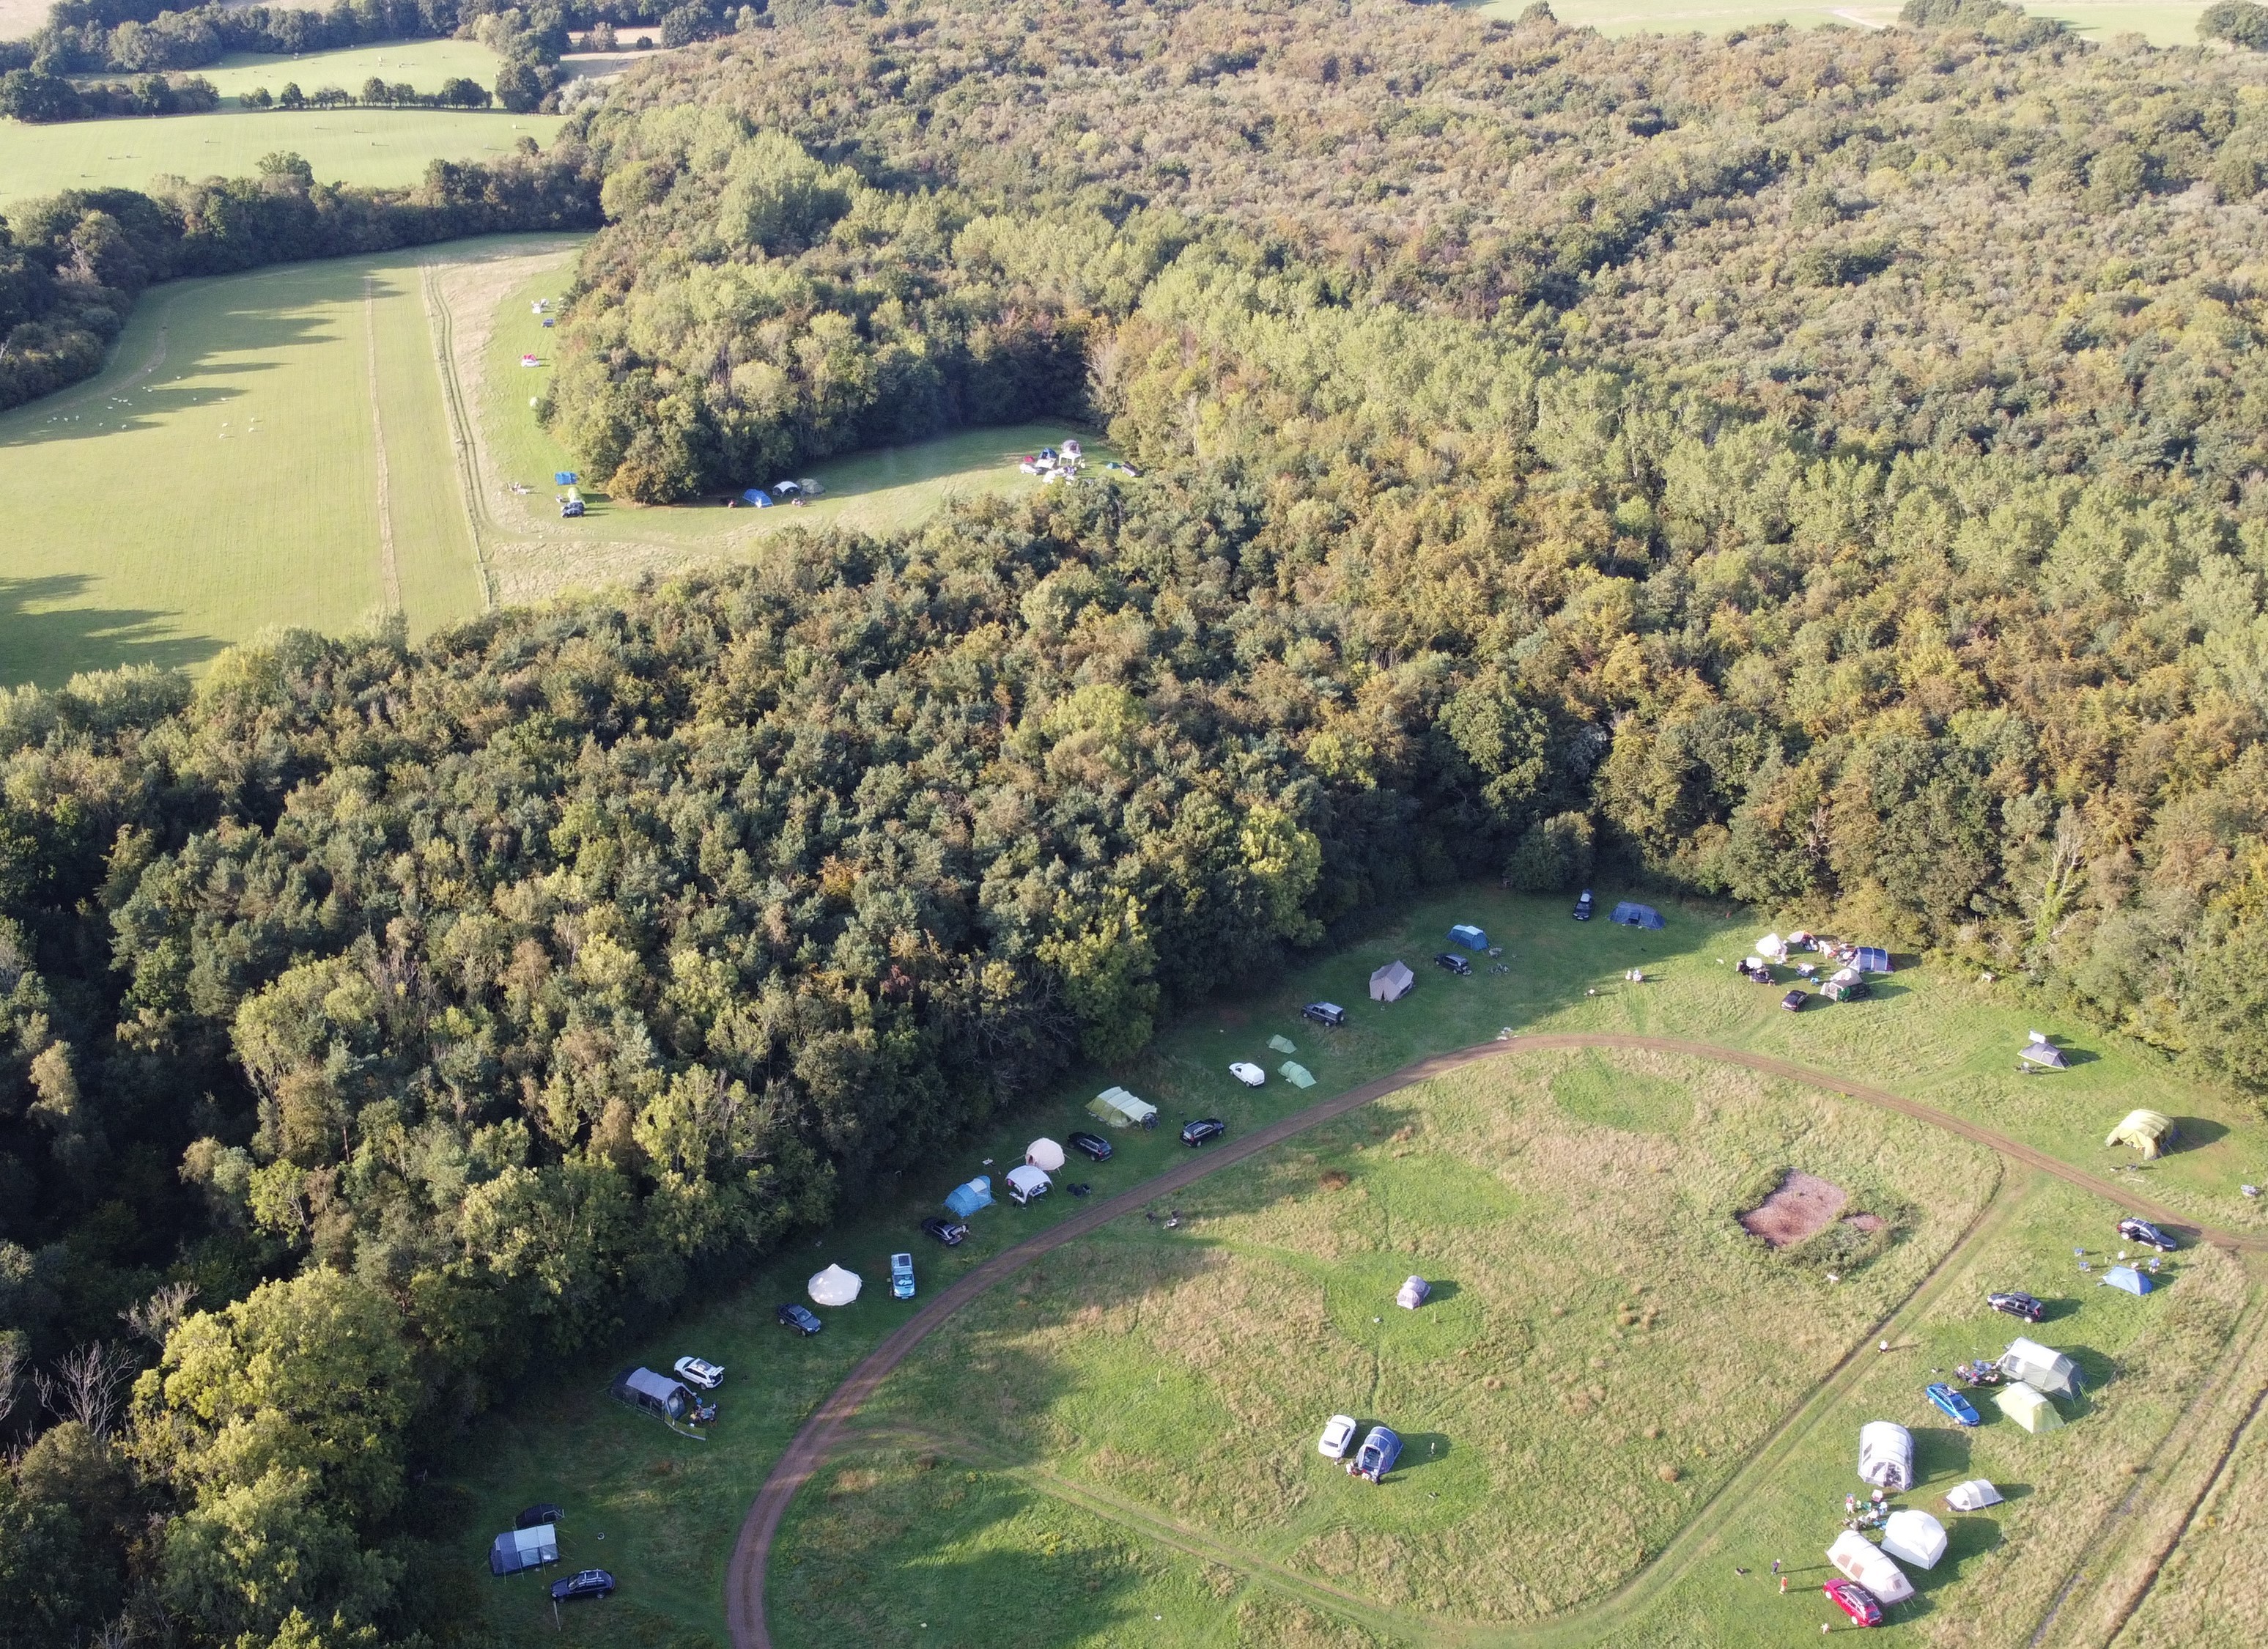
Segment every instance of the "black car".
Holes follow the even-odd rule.
[[[561,502],[560,513],[563,519],[579,519],[585,515],[585,507],[584,502],[578,499],[570,499]]]
[[[1780,1006],[1786,1011],[1800,1012],[1806,1005],[1808,999],[1806,992],[1800,989],[1794,989],[1787,991],[1780,1000]]]
[[[922,1221],[920,1229],[941,1244],[948,1248],[957,1246],[967,1239],[969,1231],[966,1226],[938,1218],[932,1218]]]
[[[550,1525],[555,1525],[564,1519],[563,1508],[554,1505],[540,1504],[525,1508],[519,1513],[515,1523],[515,1528],[522,1530]]]
[[[1068,1137],[1068,1144],[1094,1160],[1099,1162],[1109,1159],[1114,1153],[1114,1148],[1108,1141],[1091,1132],[1082,1130],[1071,1133]]]
[[[1207,1118],[1190,1122],[1181,1131],[1181,1139],[1186,1145],[1196,1146],[1226,1135],[1226,1124],[1220,1119]]]
[[[2135,1218],[2128,1218],[2119,1220],[2116,1233],[2122,1239],[2163,1252],[2173,1252],[2177,1248],[2175,1240],[2160,1228],[2146,1221]]]
[[[1585,889],[1580,893],[1572,913],[1574,920],[1587,921],[1593,918],[1594,911],[1594,895],[1592,890]]]
[[[2044,1307],[2040,1300],[2028,1293],[2012,1291],[1989,1293],[1986,1301],[1992,1308],[2030,1322],[2039,1322],[2044,1319]]]
[[[552,1585],[549,1594],[556,1602],[610,1597],[616,1583],[610,1572],[601,1569],[584,1570]]]
[[[1460,976],[1469,975],[1472,970],[1469,963],[1462,957],[1451,953],[1435,953],[1432,959],[1435,964],[1445,970]]]
[[[1329,1002],[1317,1002],[1307,1005],[1302,1011],[1304,1019],[1319,1025],[1335,1027],[1344,1027],[1347,1021],[1346,1013],[1343,1007]]]
[[[780,1323],[806,1336],[820,1332],[823,1327],[821,1321],[803,1306],[791,1302],[782,1304],[776,1308],[776,1317]]]

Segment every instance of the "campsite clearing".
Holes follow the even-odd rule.
[[[601,1551],[626,1585],[611,1607],[653,1632],[720,1633],[722,1572],[748,1493],[831,1384],[890,1329],[1006,1246],[1085,1207],[1065,1197],[980,1213],[964,1247],[924,1254],[922,1299],[901,1304],[873,1290],[810,1341],[780,1335],[769,1313],[824,1257],[877,1272],[954,1182],[1019,1159],[1031,1137],[1091,1124],[1084,1104],[1115,1080],[1163,1108],[1157,1130],[1113,1130],[1114,1160],[1079,1170],[1104,1196],[1189,1159],[1171,1140],[1180,1123],[1199,1114],[1225,1116],[1233,1139],[1432,1050],[1487,1042],[1499,1027],[1682,1035],[1771,1053],[1823,1071],[1843,1070],[2027,1139],[2100,1175],[2119,1159],[2100,1144],[2120,1104],[2150,1103],[2213,1125],[2148,1172],[2147,1189],[2235,1229],[2268,1229],[2234,1186],[2268,1135],[2240,1104],[2176,1081],[2161,1060],[2129,1044],[2044,1022],[2083,1056],[2054,1078],[2016,1078],[2007,1053],[2037,1020],[2012,992],[1904,966],[1874,1001],[1781,1016],[1731,971],[1756,925],[1668,903],[1661,933],[1568,922],[1564,902],[1477,889],[1430,901],[1255,997],[1183,1020],[1127,1068],[1081,1073],[1054,1103],[1011,1120],[873,1217],[828,1231],[825,1252],[782,1255],[747,1285],[632,1352],[659,1357],[681,1336],[749,1374],[706,1446],[664,1456],[615,1425],[600,1395],[607,1368],[542,1377],[511,1411],[484,1419],[464,1481],[441,1491],[440,1513],[464,1516],[468,1531],[532,1498],[565,1492],[603,1514],[607,1546],[563,1553],[571,1564]],[[954,1462],[927,1443],[908,1445],[905,1470],[964,1492],[971,1542],[938,1577],[977,1590],[1014,1576],[1028,1545],[1091,1559],[1076,1588],[1119,1601],[1126,1641],[1172,1643],[1149,1616],[1188,1623],[1192,1599],[1257,1642],[1358,1640],[1359,1601],[1325,1608],[1300,1579],[1299,1596],[1250,1579],[1267,1566],[1223,1567],[1221,1551],[1150,1506],[1115,1507],[1092,1484],[1039,1491],[980,1462]],[[1687,1126],[1711,1127],[1687,1061],[1660,1067],[1609,1049],[1557,1056],[1539,1082],[1577,1138],[1611,1126],[1630,1154],[1653,1150]],[[1391,1006],[1366,1003],[1364,983],[1382,961],[1411,953],[1460,919],[1479,922],[1506,950],[1510,975],[1427,981]],[[1226,1071],[1232,1057],[1262,1057],[1270,1034],[1283,1034],[1322,1080],[1307,1094],[1276,1082],[1248,1090]],[[491,1620],[511,1642],[550,1636],[549,1614],[503,1583],[492,1592]],[[869,1550],[889,1532],[888,1495],[859,1496],[849,1503],[874,1515],[873,1530],[826,1525]],[[1304,1024],[1298,1005],[1322,997],[1356,1005],[1342,1031]],[[1690,1586],[1650,1559],[1631,1590],[1683,1600]],[[1422,1265],[1388,1248],[1385,1289]],[[2177,1287],[2143,1301],[2095,1291],[2144,1314],[2178,1299]],[[1572,1226],[1549,1238],[1539,1262],[1587,1239]],[[1356,1174],[1317,1160],[1314,1196],[1336,1174]],[[800,1585],[784,1560],[772,1572],[774,1588]],[[924,1581],[911,1572],[888,1579],[909,1595]],[[1672,1541],[1673,1554],[1709,1535],[1705,1527]],[[1433,1310],[1393,1314],[1412,1330]],[[992,1399],[973,1385],[955,1409]],[[1636,965],[1649,975],[1644,986],[1620,978]],[[1174,1204],[1193,1214],[1196,1187]],[[1778,1393],[1800,1412],[1803,1391]]]

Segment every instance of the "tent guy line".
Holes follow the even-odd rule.
[[[794,1496],[834,1453],[846,1427],[889,1373],[947,1318],[998,1284],[1052,1251],[1150,1202],[1383,1097],[1485,1059],[1513,1053],[1586,1049],[1614,1049],[1668,1053],[1734,1065],[1844,1095],[1941,1129],[2151,1218],[2198,1232],[2199,1240],[2232,1251],[2268,1252],[2268,1238],[2209,1228],[2016,1139],[1896,1093],[1769,1056],[1693,1040],[1608,1032],[1569,1032],[1517,1036],[1428,1056],[1290,1115],[1111,1196],[996,1255],[956,1281],[873,1348],[805,1421],[758,1491],[736,1541],[725,1577],[727,1624],[733,1649],[773,1649],[764,1611],[766,1573],[772,1545]]]

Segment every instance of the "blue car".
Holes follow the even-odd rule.
[[[911,1253],[901,1252],[890,1255],[891,1281],[894,1296],[901,1300],[915,1298],[916,1289],[913,1260]]]
[[[1937,1409],[1963,1427],[1975,1427],[1981,1424],[1981,1417],[1978,1412],[1964,1395],[1945,1383],[1933,1383],[1926,1387],[1926,1395]]]
[[[1383,1424],[1373,1427],[1365,1439],[1350,1469],[1355,1474],[1379,1484],[1395,1464],[1403,1446],[1399,1436]]]

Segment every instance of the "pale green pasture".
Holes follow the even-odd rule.
[[[364,109],[262,113],[224,109],[211,114],[151,119],[103,120],[33,127],[0,120],[0,212],[23,201],[71,188],[146,188],[157,178],[173,174],[196,180],[250,175],[261,157],[281,150],[298,152],[310,163],[319,181],[402,188],[417,182],[432,159],[479,160],[508,152],[522,135],[547,144],[559,128],[560,117],[495,112]]]
[[[310,94],[320,87],[335,86],[355,93],[373,75],[391,85],[406,82],[421,92],[437,92],[446,79],[462,77],[490,86],[499,63],[495,54],[482,44],[452,38],[389,42],[333,52],[296,55],[242,53],[226,55],[217,65],[194,71],[211,81],[225,99],[263,86],[274,94],[289,81]]]
[[[479,610],[482,589],[461,504],[413,256],[392,254],[160,287],[144,301],[106,371],[80,387],[0,416],[0,490],[19,530],[0,575],[0,681],[57,683],[76,671],[138,662],[196,666],[225,645],[276,623],[341,630],[394,605],[381,550],[379,469],[372,405],[384,422],[386,499],[401,606],[419,633]]]
[[[1554,12],[1564,25],[1594,27],[1605,34],[1700,32],[1717,35],[1735,28],[1752,30],[1779,21],[1804,28],[1828,26],[1880,29],[1896,24],[1900,6],[1862,0],[1851,4],[1815,3],[1777,5],[1742,4],[1738,0],[1552,0]],[[2195,21],[2205,8],[2203,3],[2094,4],[2089,0],[2058,0],[2025,7],[2034,15],[2064,19],[2090,40],[2104,41],[2121,33],[2138,33],[2158,46],[2196,45]],[[1517,18],[1530,0],[1488,0],[1477,8],[1491,17]]]

